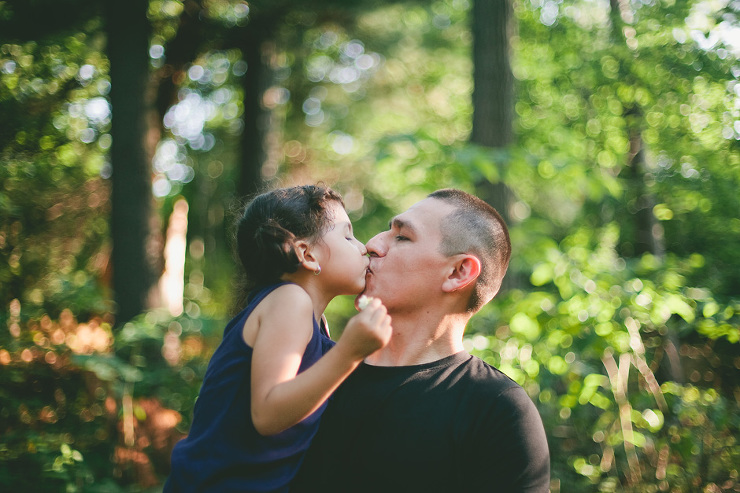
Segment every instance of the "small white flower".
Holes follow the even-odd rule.
[[[364,295],[363,295],[359,298],[358,303],[358,307],[360,310],[364,310],[369,304],[373,299],[372,297],[368,297]]]

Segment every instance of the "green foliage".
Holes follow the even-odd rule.
[[[163,311],[152,311],[125,325],[117,335],[114,343],[116,357],[87,361],[88,368],[95,369],[99,379],[107,374],[111,376],[110,380],[120,385],[132,384],[133,396],[142,398],[156,396],[166,408],[179,412],[184,420],[179,426],[182,431],[188,430],[193,408],[210,355],[220,341],[224,325],[218,320],[214,320],[202,315],[195,318],[185,315],[174,317]]]
[[[703,264],[694,257],[686,260],[670,257],[662,263],[650,255],[631,260],[617,255],[618,228],[613,223],[594,232],[581,228],[558,244],[540,241],[539,262],[533,266],[531,280],[535,290],[511,292],[474,320],[467,342],[468,348],[521,383],[539,405],[553,452],[553,474],[563,491],[588,491],[591,485],[601,491],[650,491],[650,486],[688,491],[696,484],[734,484],[737,480],[737,459],[740,454],[738,405],[732,396],[721,396],[721,388],[735,388],[737,382],[722,368],[735,366],[728,343],[737,344],[740,328],[740,303],[732,301],[723,311],[708,289],[687,286],[686,279]],[[697,347],[696,333],[702,334],[704,347]],[[725,330],[706,330],[721,325]],[[690,360],[679,355],[695,354]]]
[[[718,28],[710,13],[700,14],[700,2],[655,2],[648,5],[626,5],[617,13],[582,2],[573,2],[551,17],[552,12],[518,3],[519,35],[514,41],[514,73],[518,80],[517,119],[519,146],[531,154],[533,165],[513,165],[509,174],[512,186],[529,207],[552,221],[552,226],[568,228],[582,220],[593,226],[616,220],[621,226],[620,252],[627,257],[640,254],[636,244],[635,216],[646,209],[655,216],[664,230],[666,249],[684,257],[700,251],[712,259],[690,279],[720,294],[736,293],[738,276],[726,246],[738,243],[736,213],[740,208],[736,194],[728,191],[738,182],[737,133],[732,123],[739,117],[736,105],[733,47],[716,43],[711,49],[700,48],[689,39],[702,38]],[[644,157],[644,171],[637,174],[630,160],[639,149]],[[717,17],[736,18],[731,8],[714,12]],[[563,236],[560,228],[550,230],[558,238]],[[646,195],[654,197],[653,205],[645,200]]]
[[[188,430],[193,407],[212,348],[220,338],[221,323],[203,317],[193,318],[186,315],[174,318],[161,312],[150,312],[125,325],[113,340],[110,325],[96,319],[79,324],[68,310],[57,321],[45,316],[38,318],[19,316],[5,321],[16,335],[0,333],[0,395],[3,405],[0,415],[0,484],[4,489],[49,492],[141,491],[142,487],[158,485],[167,472],[171,447]]]
[[[265,55],[275,76],[262,102],[271,112],[268,159],[263,171],[269,185],[325,181],[343,193],[359,239],[366,240],[385,228],[390,217],[436,188],[452,186],[471,191],[479,181],[504,182],[516,193],[512,210],[513,276],[526,280],[485,308],[469,326],[466,347],[522,384],[541,410],[552,451],[553,491],[713,491],[737,489],[739,454],[738,390],[740,195],[738,48],[718,34],[737,24],[737,2],[652,2],[514,1],[516,28],[510,40],[516,88],[515,144],[507,150],[470,146],[472,75],[468,1],[440,0],[429,3],[370,2],[361,8],[328,1],[322,14],[283,2],[274,4],[279,19]],[[87,9],[81,21],[32,40],[3,38],[0,45],[0,397],[0,488],[21,491],[140,491],[161,484],[172,444],[186,432],[207,360],[219,341],[232,291],[233,264],[226,235],[239,172],[238,148],[244,110],[241,78],[248,69],[232,40],[250,23],[250,9],[269,14],[272,3],[223,0],[203,3],[197,16],[187,17],[191,3],[150,1],[152,81],[177,71],[175,101],[165,101],[159,144],[153,147],[152,183],[162,235],[175,200],[189,202],[184,314],[176,317],[152,309],[112,334],[108,260],[109,85],[97,12]],[[182,67],[170,65],[181,53],[167,51],[185,22],[198,18],[201,39],[192,39],[196,56]],[[335,335],[353,311],[349,298],[335,300],[327,312]],[[26,11],[0,4],[0,21],[6,25]],[[639,216],[650,219],[649,234],[659,248],[645,248]]]
[[[104,151],[111,143],[106,134],[111,114],[105,99],[109,86],[105,78],[107,67],[94,35],[76,33],[47,40],[0,44],[0,110],[3,116],[0,126],[0,185],[0,306],[7,306],[14,299],[20,300],[28,309],[33,305],[42,313],[48,311],[57,315],[65,307],[74,309],[76,314],[99,314],[110,309],[97,281],[104,274],[107,262],[107,185],[98,177],[104,166]],[[69,294],[74,290],[79,296],[70,301]]]
[[[0,394],[3,404],[0,414],[0,484],[6,490],[47,491],[86,491],[100,471],[110,470],[109,459],[114,452],[111,437],[115,436],[114,422],[109,418],[108,386],[71,362],[72,346],[79,350],[92,349],[93,335],[98,339],[94,342],[103,350],[110,340],[110,328],[97,322],[78,326],[69,312],[65,312],[60,320],[54,321],[47,316],[31,320],[12,314],[10,319],[2,320],[12,331],[0,333]],[[87,334],[85,343],[78,337]]]

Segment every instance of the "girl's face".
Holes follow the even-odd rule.
[[[354,237],[351,222],[345,210],[340,203],[332,201],[327,207],[327,212],[330,219],[329,228],[315,246],[316,256],[321,267],[320,277],[324,285],[334,294],[358,294],[365,288],[365,277],[369,261],[366,255],[367,251],[364,245]]]

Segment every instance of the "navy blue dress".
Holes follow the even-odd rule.
[[[251,397],[250,388],[252,348],[243,341],[242,329],[247,318],[261,301],[271,292],[285,283],[279,283],[256,290],[250,294],[247,307],[228,323],[225,329],[223,339],[209,363],[199,396],[195,404],[193,421],[189,434],[174,447],[171,462],[171,474],[164,488],[164,493],[187,492],[287,492],[289,484],[296,474],[310,443],[318,428],[319,420],[327,403],[301,422],[279,434],[266,437],[259,434],[254,427],[251,418]],[[314,319],[312,337],[306,348],[298,373],[311,366],[335,344]]]

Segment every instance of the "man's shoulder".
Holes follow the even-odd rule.
[[[473,385],[459,404],[456,422],[460,448],[474,450],[465,465],[473,470],[485,469],[487,476],[483,477],[470,474],[471,481],[480,481],[467,489],[477,491],[493,488],[497,491],[547,491],[549,486],[549,454],[546,436],[540,415],[534,403],[523,387],[495,367],[473,356],[467,364]]]
[[[522,389],[521,386],[507,375],[492,365],[473,355],[471,355],[469,359],[462,365],[468,378],[472,385],[479,386],[483,389],[505,391],[509,389]]]
[[[523,387],[497,368],[475,356],[471,356],[469,360],[465,362],[464,367],[467,383],[466,395],[469,400],[474,401],[476,405],[484,408],[493,407],[505,412],[507,411],[513,413],[535,410],[534,404]]]

